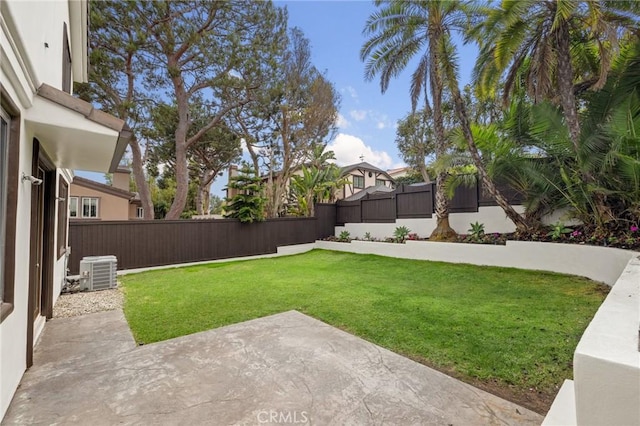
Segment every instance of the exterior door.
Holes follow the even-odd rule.
[[[30,268],[27,334],[27,367],[33,365],[34,321],[42,321],[41,316],[48,318],[52,317],[53,282],[55,223],[54,223],[56,203],[55,197],[56,177],[55,167],[43,151],[41,151],[39,142],[34,138],[31,176],[41,180],[40,184],[22,182],[23,185],[31,185],[31,203],[30,254],[29,258]]]
[[[32,237],[35,246],[34,285],[35,289],[32,293],[33,298],[32,303],[33,308],[31,321],[35,321],[41,314],[43,306],[43,296],[45,292],[43,288],[45,281],[43,274],[44,259],[43,256],[44,249],[43,245],[44,235],[44,206],[45,208],[44,198],[46,185],[45,180],[45,172],[39,165],[37,172],[34,176],[43,181],[41,184],[33,188],[33,195],[35,203],[32,207],[35,215],[34,220],[34,225],[32,229]]]

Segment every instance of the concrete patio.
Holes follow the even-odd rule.
[[[121,310],[50,320],[36,349],[33,367],[26,373],[2,424],[199,424],[232,425],[273,424],[362,425],[369,424],[426,425],[539,425],[542,421],[542,416],[295,311],[288,312],[144,346],[136,346]]]

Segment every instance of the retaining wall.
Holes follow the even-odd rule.
[[[632,257],[638,253],[620,249],[593,246],[537,242],[507,241],[506,245],[469,244],[422,241],[409,241],[403,244],[362,241],[352,241],[350,244],[324,241],[316,241],[316,247],[333,250],[372,254],[394,257],[492,266],[511,267],[525,269],[549,271],[582,276],[611,285],[615,283],[624,268]]]

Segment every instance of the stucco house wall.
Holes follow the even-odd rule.
[[[336,199],[341,200],[351,196],[369,187],[376,186],[377,181],[383,181],[385,187],[392,188],[394,183],[392,178],[384,171],[366,162],[360,163],[343,167],[343,174],[347,179],[347,183],[343,188],[336,191]],[[361,187],[356,187],[354,183],[356,176],[364,178],[364,185]]]
[[[71,183],[71,196],[79,198],[78,211],[79,217],[70,219],[74,220],[128,220],[130,217],[129,200],[121,197],[109,194]],[[82,207],[81,201],[83,197],[98,198],[98,218],[82,218],[80,211]]]
[[[4,93],[3,102],[9,98],[20,111],[19,170],[31,175],[33,130],[24,123],[25,111],[33,103],[34,91],[41,82],[61,89],[62,75],[62,42],[63,22],[69,22],[69,8],[66,2],[23,2],[3,1],[1,5],[2,19],[2,36],[0,43],[4,53],[0,59],[1,68],[0,79]],[[27,335],[29,264],[23,260],[29,259],[30,249],[31,184],[19,182],[17,197],[16,222],[15,259],[23,259],[14,266],[14,283],[13,310],[0,324],[0,419],[4,414],[26,368],[25,350]],[[65,267],[65,257],[56,257],[53,266],[54,294],[59,294]],[[60,170],[56,175],[56,191],[61,181],[70,182],[70,173]],[[34,329],[34,340],[37,339],[45,324],[45,318],[41,317]],[[23,41],[21,46],[16,46],[16,39]],[[55,211],[55,220],[57,224],[59,211]],[[24,70],[33,69],[32,75]]]
[[[130,172],[127,170],[119,169],[112,174],[112,185],[105,184],[80,177],[74,177],[70,189],[70,197],[77,199],[77,212],[75,217],[71,217],[72,220],[125,220],[138,219],[137,210],[141,206],[141,202],[137,194],[129,191],[129,184]],[[97,217],[85,217],[82,210],[83,202],[86,198],[97,199]]]
[[[5,253],[1,285],[3,290],[0,302],[0,420],[4,415],[24,372],[32,361],[32,350],[60,293],[65,273],[68,226],[68,197],[59,197],[60,191],[69,186],[73,176],[71,168],[107,172],[122,154],[126,143],[124,122],[94,109],[91,105],[71,97],[63,88],[63,55],[65,45],[64,30],[66,25],[70,81],[87,81],[87,25],[88,5],[86,0],[21,1],[17,0],[3,0],[0,4],[0,75],[3,118],[7,116],[10,130],[7,144],[9,155],[5,170],[8,175],[2,189],[8,200],[7,214],[0,217],[7,232],[0,235],[4,239]],[[46,292],[39,299],[40,313],[36,317],[30,309],[30,290],[34,278],[41,276],[46,284]],[[43,195],[43,232],[32,226],[32,214],[37,217],[35,206],[32,201],[39,190]],[[39,187],[23,177],[40,173],[40,163],[43,168],[44,181]],[[37,257],[35,247],[43,247],[42,263],[34,261]],[[43,242],[39,245],[35,243],[41,236]]]

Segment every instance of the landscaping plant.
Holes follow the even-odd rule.
[[[477,241],[478,241],[483,237],[485,233],[484,224],[480,223],[477,221],[474,223],[470,223],[471,228],[467,231],[470,233],[471,238]]]
[[[349,242],[351,241],[351,237],[349,231],[344,230],[346,231],[341,231],[341,232],[338,237],[338,241],[341,242]]]
[[[573,230],[569,228],[565,227],[564,223],[560,222],[562,221],[557,221],[552,227],[551,231],[547,233],[547,236],[550,236],[553,240],[557,240],[563,237],[563,235],[571,233]]]
[[[400,226],[395,228],[394,233],[394,237],[397,243],[403,243],[411,231],[410,229],[405,226]]]

